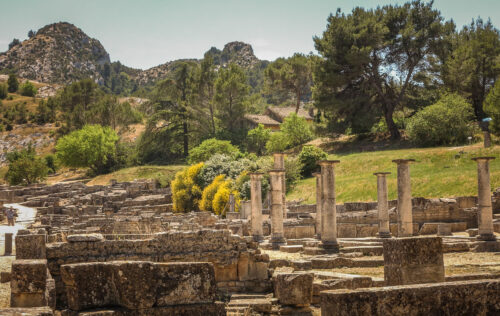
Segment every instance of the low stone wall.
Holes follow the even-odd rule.
[[[262,254],[250,237],[248,239],[232,234],[227,230],[212,230],[206,229],[198,231],[158,233],[149,239],[127,240],[118,240],[90,239],[83,236],[79,238],[72,238],[72,242],[57,243],[47,244],[46,252],[49,270],[56,282],[57,304],[62,307],[66,306],[65,287],[61,279],[61,266],[67,264],[90,262],[104,262],[120,260],[135,261],[168,262],[210,262],[214,264],[215,276],[219,291],[225,292],[252,291],[269,291],[270,283],[268,275],[269,255]]]
[[[86,263],[63,265],[61,268],[62,278],[66,288],[69,310],[75,312],[98,308],[115,308],[127,310],[131,313],[149,310],[152,315],[162,313],[166,307],[178,312],[184,310],[183,305],[197,305],[205,308],[204,315],[215,315],[216,286],[213,265],[209,263],[157,263],[138,261],[133,262],[115,261],[103,263]],[[176,310],[180,304],[180,310]]]
[[[476,281],[467,281],[412,285],[352,290],[335,290],[321,292],[321,316],[347,315],[352,316],[378,315],[382,316],[401,315],[452,315],[456,316],[483,315],[500,315],[500,280],[478,280]]]

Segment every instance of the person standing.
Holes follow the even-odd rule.
[[[13,207],[11,207],[6,210],[6,216],[8,220],[8,226],[14,226],[14,215],[15,215]]]

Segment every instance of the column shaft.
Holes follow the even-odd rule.
[[[284,177],[284,171],[281,169],[277,170],[273,170],[269,171],[272,191],[271,189],[271,243],[284,243],[285,241],[284,237],[283,214],[282,183],[282,177]]]
[[[398,204],[397,208],[398,218],[398,237],[409,237],[413,235],[412,203],[411,186],[410,175],[409,162],[413,161],[415,160],[409,159],[394,160],[393,162],[397,163],[397,176],[398,198]]]
[[[377,179],[377,193],[378,209],[379,231],[379,237],[386,238],[391,236],[390,229],[389,217],[388,206],[388,196],[386,175],[390,173],[376,173]]]
[[[251,229],[252,235],[255,240],[259,241],[263,239],[262,216],[262,201],[261,184],[262,174],[254,173],[250,174],[251,182]]]
[[[491,190],[489,166],[489,160],[494,159],[493,157],[481,157],[475,158],[478,168],[478,205],[479,209],[478,218],[478,240],[495,240],[496,238],[494,234],[493,223],[493,219],[491,195]]]
[[[322,173],[314,173],[313,175],[315,176],[316,180],[316,222],[315,220],[316,233],[319,239],[321,239],[322,225],[322,199],[323,201],[322,193],[323,195],[321,183],[322,185],[321,174]]]
[[[282,153],[275,153],[273,154],[274,158],[274,169],[279,170],[277,169],[281,169],[285,170],[285,163],[284,156],[286,156]],[[286,212],[287,214],[286,201],[286,179],[285,174],[282,178],[281,186],[282,196],[283,214],[283,218],[286,219],[287,217]]]
[[[337,236],[336,207],[335,182],[335,177],[334,164],[339,161],[320,161],[321,169],[321,174],[323,198],[322,208],[321,210],[323,215],[322,220],[323,229],[321,235],[322,247],[326,249],[330,248],[338,250]]]

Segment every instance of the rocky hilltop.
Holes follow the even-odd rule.
[[[231,63],[234,63],[246,69],[251,69],[262,62],[254,54],[252,46],[246,43],[236,41],[226,44],[222,50],[213,47],[206,52],[205,55],[210,55],[213,59],[215,64],[219,67],[225,67]],[[200,62],[196,59],[179,59],[162,64],[137,73],[130,77],[140,85],[146,85],[168,77],[182,62]]]
[[[7,51],[0,54],[0,73],[7,73],[14,71],[20,77],[45,83],[66,84],[86,78],[91,77],[97,82],[101,83],[105,80],[106,64],[111,64],[109,55],[99,41],[88,36],[80,29],[69,23],[61,22],[48,25],[37,31],[34,36],[12,47]],[[262,68],[267,62],[261,61],[255,56],[251,45],[236,41],[226,44],[222,50],[213,47],[205,53],[213,57],[215,64],[219,67],[226,67],[229,63],[234,63],[248,70],[258,67]],[[181,59],[172,61],[144,70],[130,68],[122,65],[121,70],[129,75],[131,80],[135,82],[140,86],[147,85],[168,77],[181,62],[200,62],[196,59]]]
[[[100,80],[101,76],[99,70],[100,66],[110,62],[109,55],[99,41],[88,36],[80,29],[69,23],[62,22],[45,26],[38,31],[36,35],[16,45],[6,52],[0,54],[0,72],[15,71],[20,77],[41,82],[66,84],[83,78],[90,77]]]

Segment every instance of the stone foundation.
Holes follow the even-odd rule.
[[[452,315],[456,316],[483,315],[500,315],[500,280],[480,280],[476,281],[449,282],[445,283],[412,285],[352,290],[337,290],[321,292],[321,316],[327,316],[359,316],[371,315],[375,316],[418,315]]]

